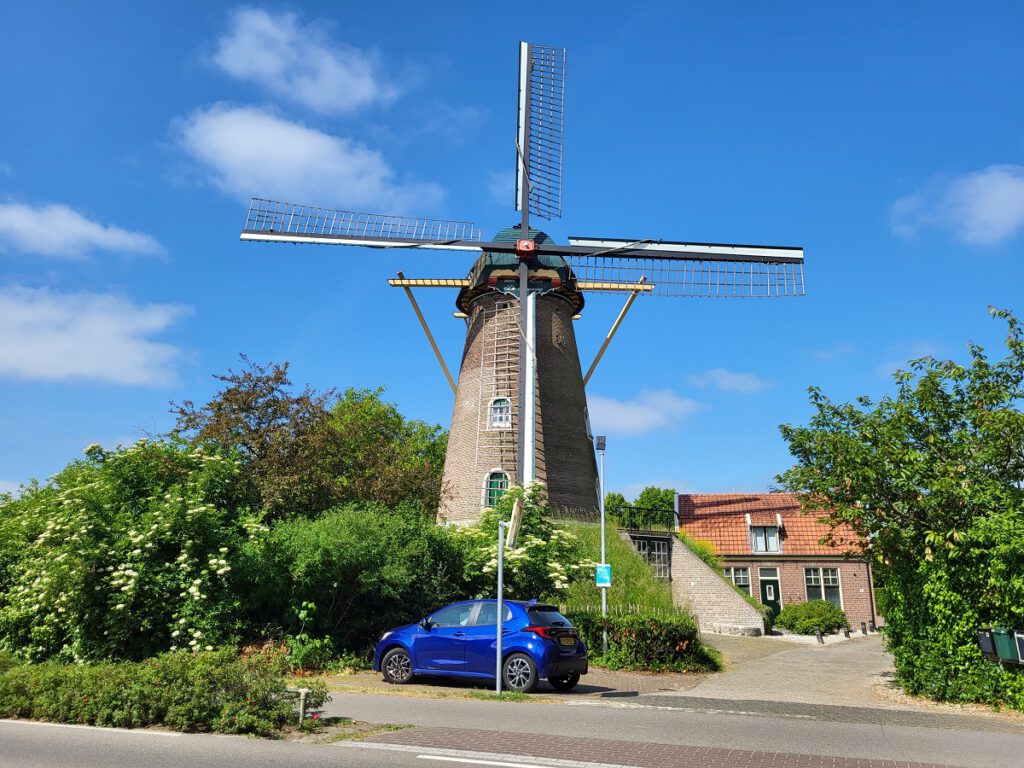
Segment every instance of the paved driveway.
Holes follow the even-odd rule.
[[[826,646],[802,642],[798,643],[775,637],[752,638],[704,634],[704,642],[722,651],[728,661],[724,672],[697,680],[686,692],[686,696],[720,699],[791,702],[810,704],[891,707],[905,707],[913,705],[897,702],[885,693],[890,690],[893,671],[890,657],[884,653],[880,635],[872,635]]]

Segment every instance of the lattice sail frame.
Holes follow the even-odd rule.
[[[309,205],[299,205],[252,197],[244,232],[270,235],[345,239],[359,241],[380,241],[379,246],[386,247],[390,243],[396,246],[459,241],[480,241],[481,230],[469,222],[407,217],[383,214],[348,211]]]
[[[521,210],[523,184],[528,188],[530,213],[549,220],[562,217],[562,170],[566,49],[521,43],[520,54],[519,107],[517,141],[515,210]],[[522,156],[525,150],[525,177]]]
[[[765,298],[805,295],[803,264],[786,262],[726,261],[629,257],[619,256],[570,255],[564,257],[578,282],[600,285],[602,293],[632,293],[642,277],[647,277],[641,295],[676,297],[716,298]]]

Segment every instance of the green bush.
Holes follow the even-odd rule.
[[[848,629],[849,625],[845,613],[839,608],[824,600],[813,600],[807,602],[790,604],[785,606],[775,619],[775,625],[792,631],[798,634],[810,635],[819,629],[823,633],[832,633],[842,629]]]
[[[176,442],[143,442],[111,453],[90,445],[83,460],[72,463],[44,486],[32,485],[17,499],[0,499],[0,649],[32,662],[58,657],[64,661],[147,658],[176,646],[201,648],[231,644],[239,640],[239,600],[232,571],[241,542],[259,533],[260,525],[238,501],[235,486],[239,464],[230,456]]]
[[[208,731],[272,735],[296,716],[294,701],[286,696],[284,675],[288,668],[283,649],[269,648],[241,655],[229,650],[192,653],[183,652],[167,653],[141,663],[111,662],[94,664],[64,665],[53,661],[15,666],[0,674],[0,716],[42,719],[47,721],[133,728],[160,724],[178,731]],[[328,698],[324,683],[312,683],[308,706],[318,709]]]
[[[328,642],[335,650],[362,652],[373,645],[384,630],[417,620],[444,605],[467,596],[463,578],[465,552],[450,529],[439,526],[413,508],[389,509],[375,505],[353,505],[329,511],[314,520],[300,519],[277,522],[266,536],[248,541],[239,554],[238,569],[239,594],[245,596],[244,610],[247,624],[275,637],[292,636],[292,653],[322,663]]]
[[[566,616],[579,630],[595,665],[614,669],[692,671],[712,671],[720,669],[721,661],[717,652],[701,643],[696,623],[692,617],[684,613],[669,614],[641,613],[602,616],[599,612],[570,611]],[[602,632],[606,628],[608,635],[608,652],[602,655]]]

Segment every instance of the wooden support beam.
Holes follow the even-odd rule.
[[[640,285],[636,283],[608,282],[597,282],[577,281],[577,289],[583,291],[616,291],[623,292],[628,291],[635,292],[650,292],[654,290],[655,285]]]
[[[393,287],[402,287],[407,289],[412,287],[447,288],[461,288],[470,286],[470,281],[464,278],[458,279],[407,279],[403,277],[398,279],[389,279],[388,282]]]
[[[456,393],[456,385],[447,367],[431,332],[423,316],[410,288],[408,286],[402,285],[425,333],[436,357],[441,367],[453,393]],[[390,281],[392,284],[406,282],[402,272],[398,272],[399,281]]]
[[[624,306],[620,312],[583,380],[584,386],[588,383],[598,364],[633,302],[639,294],[645,288],[646,278],[645,275],[640,278],[633,291],[626,301]]]

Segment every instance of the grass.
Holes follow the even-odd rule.
[[[608,602],[610,607],[624,609],[631,605],[646,610],[669,612],[675,610],[669,584],[655,577],[651,569],[630,544],[622,539],[614,527],[609,527],[606,531],[607,562],[612,565],[612,585],[608,590]],[[600,562],[600,525],[592,523],[566,522],[568,529],[578,536],[584,551],[584,556],[596,562]],[[571,585],[564,600],[568,607],[591,608],[600,605],[601,595],[592,578]]]
[[[361,740],[374,735],[410,728],[411,725],[384,723],[367,723],[344,717],[330,717],[317,720],[307,720],[303,727],[289,729],[284,735],[287,740],[315,744],[329,744],[345,741]]]

